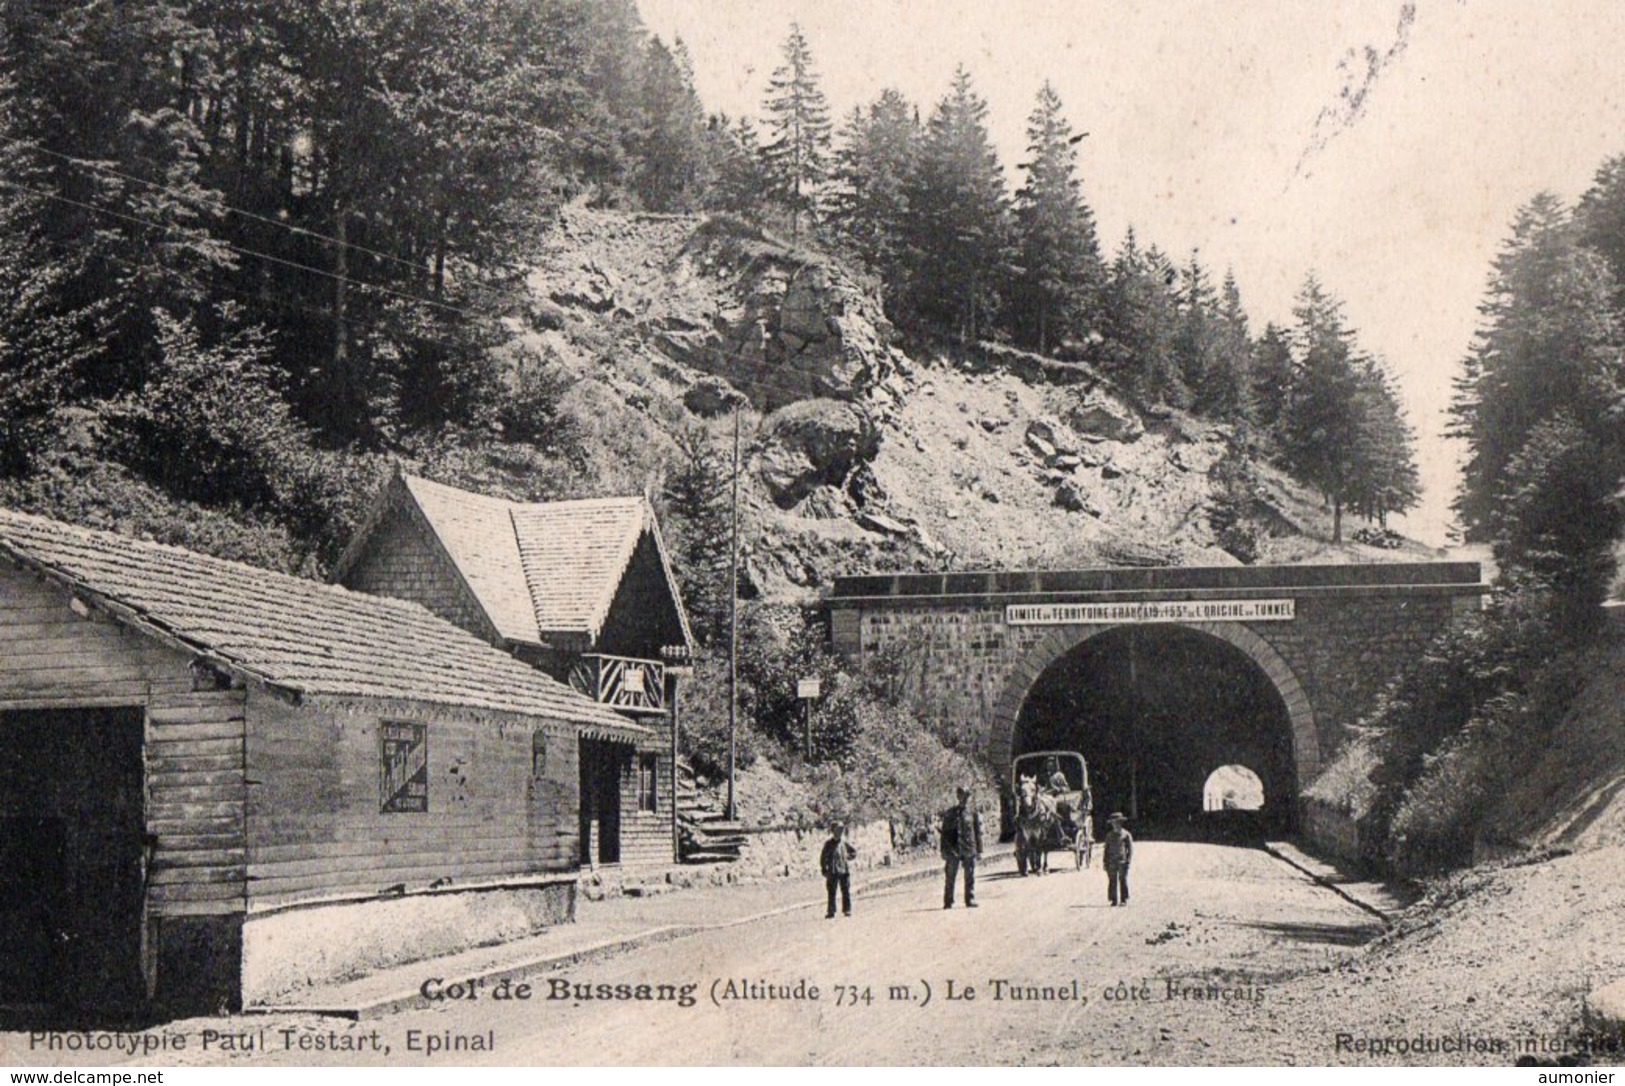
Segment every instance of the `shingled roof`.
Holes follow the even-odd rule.
[[[404,494],[415,504],[500,635],[511,642],[536,643],[559,639],[596,641],[639,544],[646,533],[653,538],[687,647],[692,648],[693,640],[652,507],[642,496],[527,503],[485,496],[400,473],[385,491],[381,509]],[[339,563],[334,577],[341,578],[363,551],[376,517],[358,533]]]
[[[417,505],[499,634],[510,641],[537,643],[541,638],[536,607],[522,561],[520,545],[513,521],[514,503],[403,475],[398,480]]]
[[[414,604],[360,593],[153,543],[0,508],[0,554],[66,584],[81,598],[233,671],[294,694],[388,698],[520,713],[574,723],[591,733],[626,736],[650,732]]]

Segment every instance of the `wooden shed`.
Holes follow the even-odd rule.
[[[672,736],[676,720],[676,671],[690,660],[695,645],[652,505],[642,495],[552,502],[518,502],[482,495],[396,472],[334,569],[334,579],[352,589],[415,601],[489,643],[652,729],[653,735],[631,742],[583,737],[579,753],[581,805],[580,860],[591,867],[671,863],[676,857]]]
[[[526,933],[573,916],[581,835],[579,752],[591,743],[646,744],[654,733],[412,603],[363,594],[125,537],[0,509],[0,962],[0,1004],[105,1009],[159,1004],[174,1012],[207,1011],[269,1000],[305,984]]]

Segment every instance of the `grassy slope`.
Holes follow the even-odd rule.
[[[1553,734],[1544,751],[1504,799],[1501,820],[1509,835],[1533,845],[1581,850],[1625,845],[1625,622],[1612,621],[1604,644],[1597,652],[1594,674]]]

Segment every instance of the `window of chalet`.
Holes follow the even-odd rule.
[[[642,753],[639,760],[638,797],[638,810],[652,813],[657,810],[658,755],[651,753]]]
[[[379,726],[380,748],[380,813],[422,813],[428,811],[428,785],[427,724],[384,721]]]

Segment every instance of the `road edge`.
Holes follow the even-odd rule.
[[[1263,851],[1305,875],[1318,884],[1379,919],[1386,928],[1392,928],[1395,921],[1391,912],[1368,901],[1348,889],[1333,876],[1342,874],[1325,864],[1324,869],[1318,870],[1305,861],[1315,860],[1287,842],[1264,841],[1260,844]],[[1334,875],[1326,874],[1329,869]]]

